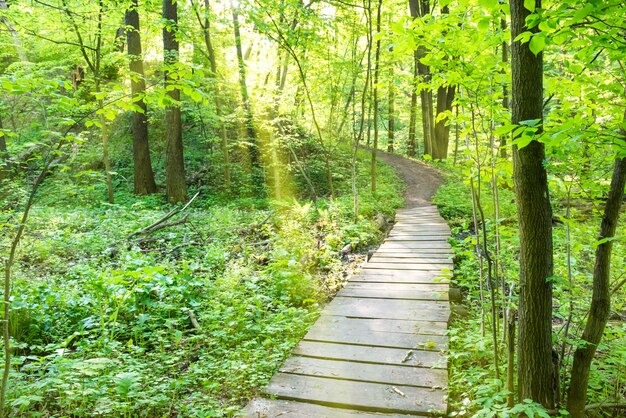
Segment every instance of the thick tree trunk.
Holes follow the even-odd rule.
[[[428,154],[432,156],[433,151],[432,146],[434,138],[434,124],[433,103],[432,90],[428,87],[424,87],[419,90],[421,102],[422,123],[424,144],[424,154]],[[425,47],[419,46],[415,55],[418,76],[420,81],[428,84],[431,80],[430,68],[419,60],[425,56],[427,51]],[[430,5],[429,0],[409,0],[410,12],[412,18],[422,17],[430,13]]]
[[[166,154],[166,194],[169,201],[176,202],[186,201],[187,196],[183,151],[181,110],[179,105],[180,99],[180,89],[173,89],[167,93],[174,103],[167,106],[165,116],[167,149]],[[172,0],[163,0],[162,7],[163,18],[168,22],[167,27],[163,27],[164,62],[169,66],[179,62],[179,44],[176,38],[178,20],[177,13],[177,3]],[[165,70],[165,79],[166,85],[170,80],[170,70]]]
[[[393,63],[391,63],[389,72],[390,74],[389,86],[388,95],[388,135],[387,152],[394,152],[395,128],[395,89],[394,70]]]
[[[612,246],[612,239],[615,235],[620,209],[622,205],[626,183],[626,158],[622,158],[615,161],[609,193],[601,223],[599,240],[605,240],[596,247],[593,281],[592,299],[586,325],[582,335],[581,342],[575,351],[571,376],[571,381],[567,404],[567,408],[573,418],[581,418],[585,416],[585,406],[587,398],[587,391],[591,364],[598,345],[602,338],[610,313],[610,273]],[[622,129],[622,135],[626,140],[626,132]],[[623,119],[626,120],[626,112]]]
[[[139,107],[142,111],[133,111],[132,131],[133,137],[134,190],[134,194],[141,195],[156,193],[157,189],[154,177],[149,149],[147,111],[147,107],[143,98],[146,88],[144,73],[140,32],[138,8],[137,0],[132,0],[132,6],[126,11],[125,24],[129,27],[126,31],[127,43],[127,51],[129,58],[129,67],[131,74],[131,92],[135,105]]]
[[[550,409],[554,409],[558,391],[555,378],[558,371],[554,369],[552,343],[552,289],[553,263],[552,212],[549,197],[547,175],[543,162],[545,158],[544,144],[533,141],[524,148],[513,147],[514,180],[520,232],[520,286],[519,309],[518,376],[519,400],[531,399]],[[528,45],[517,41],[512,43],[512,124],[518,124],[525,120],[542,119],[543,97],[543,58],[541,53],[536,56],[531,52]],[[530,13],[524,6],[524,0],[511,0],[512,40],[526,30],[525,19]],[[537,9],[541,7],[540,0],[535,0]]]
[[[257,134],[254,125],[253,114],[248,92],[247,87],[246,67],[242,50],[238,10],[236,7],[233,7],[232,14],[235,42],[238,63],[240,87],[245,116],[245,124],[246,132],[250,145],[249,149],[251,162],[253,170],[260,168],[260,155],[257,138]]]
[[[449,145],[450,127],[448,123],[448,116],[438,121],[435,126],[435,139],[433,142],[433,159],[445,160],[447,157]],[[437,94],[437,115],[452,110],[452,106],[455,96],[456,86],[449,86],[447,87],[439,87]]]
[[[443,160],[447,158],[449,143],[450,128],[447,117],[438,120],[435,124],[434,130],[433,153],[433,159]],[[437,92],[436,115],[435,120],[439,119],[439,115],[452,110],[452,106],[455,96],[456,86],[440,86]],[[442,14],[449,14],[449,9],[447,5],[441,8]]]

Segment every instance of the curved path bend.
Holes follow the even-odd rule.
[[[407,183],[406,207],[397,211],[396,222],[388,237],[370,259],[323,310],[320,317],[272,379],[265,390],[267,398],[254,398],[245,410],[248,417],[263,418],[278,417],[319,418],[443,416],[447,409],[447,359],[445,355],[448,341],[446,331],[450,313],[448,294],[452,267],[449,228],[430,201],[441,181],[441,175],[427,166],[396,155],[381,153],[381,159],[394,167]]]

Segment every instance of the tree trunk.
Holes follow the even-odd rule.
[[[509,95],[508,86],[505,82],[502,87],[502,105],[504,109],[509,109]],[[504,159],[508,158],[507,151],[507,140],[505,135],[500,138],[500,156]],[[505,66],[508,65],[508,52],[509,47],[507,42],[503,40],[502,47],[502,62]],[[506,31],[507,27],[506,15],[501,18],[501,29],[503,32]]]
[[[381,40],[379,36],[376,42],[373,85],[373,96],[374,101],[373,108],[374,132],[371,161],[371,189],[372,193],[376,193],[376,174],[376,163],[378,143],[379,133],[378,121],[379,105],[379,86],[378,88],[379,76]],[[377,8],[377,18],[376,33],[380,33],[381,27],[381,18],[382,0],[379,0]]]
[[[138,195],[154,194],[157,190],[152,167],[149,149],[147,111],[147,107],[144,98],[146,87],[143,64],[138,8],[138,0],[132,0],[132,5],[125,13],[125,23],[128,27],[126,31],[127,43],[127,51],[129,59],[129,67],[131,74],[131,93],[136,106],[142,109],[133,111],[133,120],[132,124],[133,142],[134,186],[134,193]]]
[[[256,131],[254,125],[253,114],[248,94],[246,76],[246,68],[242,50],[238,10],[237,7],[233,7],[232,14],[236,49],[239,73],[239,80],[241,93],[245,116],[245,125],[247,137],[250,144],[249,149],[250,155],[250,159],[253,170],[258,170],[260,167],[260,156]]]
[[[546,170],[543,164],[545,157],[544,145],[536,140],[523,148],[513,147],[514,181],[520,231],[520,281],[518,359],[518,388],[520,400],[531,399],[550,409],[554,408],[558,390],[555,384],[555,372],[552,357],[552,290],[553,262],[552,217]],[[531,52],[528,44],[512,42],[512,124],[518,124],[525,120],[542,119],[543,97],[543,58],[541,53],[536,56]],[[512,40],[526,30],[525,19],[530,13],[524,6],[524,0],[511,0]],[[541,7],[541,0],[535,0],[537,9]]]
[[[419,88],[421,103],[422,122],[424,145],[424,154],[428,154],[432,156],[433,151],[432,146],[434,135],[434,126],[433,103],[432,93],[431,89],[427,87]],[[424,83],[429,83],[431,79],[430,67],[424,64],[419,60],[425,56],[427,51],[424,46],[418,46],[415,58],[419,80]],[[410,12],[412,18],[422,17],[430,13],[430,7],[429,0],[409,0]]]
[[[183,151],[182,130],[180,103],[180,89],[173,89],[167,93],[173,101],[167,107],[165,116],[167,149],[166,154],[166,194],[169,201],[176,202],[185,201],[187,197]],[[176,38],[178,20],[177,15],[177,3],[172,0],[163,0],[162,7],[163,18],[167,21],[167,27],[163,28],[164,61],[167,66],[175,65],[179,59],[179,44]],[[170,81],[170,69],[165,69],[165,85]]]
[[[411,93],[410,116],[407,149],[407,155],[410,157],[415,157],[417,153],[416,129],[417,121],[417,85],[419,80],[418,69],[418,58],[417,51],[414,51],[413,55],[414,59],[413,78],[412,80]]]
[[[393,63],[390,63],[390,75],[388,97],[388,137],[387,152],[394,152],[395,128],[395,87],[394,70]]]
[[[585,405],[587,398],[587,391],[591,364],[598,345],[602,338],[610,313],[610,271],[612,247],[612,239],[615,235],[620,209],[623,201],[626,182],[626,158],[622,158],[615,161],[609,193],[601,223],[599,240],[604,240],[596,247],[593,281],[592,299],[586,325],[582,335],[581,344],[578,344],[574,355],[570,386],[567,404],[567,408],[573,418],[581,418],[585,416]],[[626,140],[626,131],[622,130],[622,137]],[[623,119],[626,120],[626,111]]]
[[[448,117],[445,117],[436,122],[435,129],[435,139],[433,142],[433,158],[436,159],[443,160],[447,158],[449,143],[450,127],[448,123]],[[449,86],[447,87],[439,87],[437,95],[437,115],[447,112],[452,110],[452,106],[455,96],[456,86]]]
[[[443,118],[435,122],[433,148],[433,159],[443,160],[447,158],[449,142],[450,127],[448,123],[448,117]],[[439,119],[439,115],[452,110],[452,105],[455,95],[456,86],[440,86],[437,91],[436,116],[435,120]],[[449,14],[449,9],[447,5],[441,9],[442,14]]]
[[[230,162],[228,140],[226,125],[223,119],[223,106],[218,76],[215,52],[211,41],[209,11],[210,13],[210,4],[209,0],[204,0],[205,14],[205,18],[203,26],[204,41],[207,52],[210,68],[210,78],[213,82],[214,92],[214,101],[216,109],[216,114],[219,124],[219,133],[221,141],[221,149],[224,167],[223,169],[224,181],[226,189],[230,190],[231,181],[230,170]]]
[[[0,198],[4,199],[5,197],[3,193],[3,186],[2,182],[9,177],[8,157],[8,153],[6,139],[6,135],[0,135]],[[0,114],[0,133],[3,128],[3,120]]]

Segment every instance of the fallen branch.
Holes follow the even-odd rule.
[[[187,221],[188,215],[184,217],[177,221],[166,223],[165,222],[174,216],[181,213],[185,211],[198,196],[201,192],[197,192],[182,208],[175,208],[169,212],[164,216],[155,222],[148,226],[140,230],[134,232],[130,234],[126,237],[126,240],[130,240],[135,237],[142,235],[147,235],[159,230],[178,225]]]

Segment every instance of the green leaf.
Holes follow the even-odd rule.
[[[491,20],[490,18],[483,18],[478,22],[478,26],[479,30],[484,31],[488,31],[490,26]]]
[[[539,33],[534,35],[531,39],[529,44],[529,48],[533,54],[537,55],[544,49],[546,44],[545,36],[543,33]]]
[[[535,0],[524,0],[524,7],[531,12],[534,12],[536,8],[536,5]]]
[[[498,5],[498,1],[496,0],[479,0],[479,5],[484,8],[489,10],[493,9]]]

